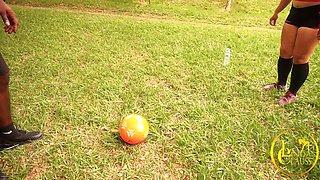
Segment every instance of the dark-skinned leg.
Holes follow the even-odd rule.
[[[0,180],[8,180],[8,177],[6,176],[0,171]]]
[[[32,141],[41,138],[42,134],[43,133],[37,132],[30,132],[19,130],[16,129],[14,125],[12,120],[10,106],[9,81],[9,70],[4,60],[0,53],[0,150],[3,150],[10,149],[19,145],[31,142]]]
[[[9,80],[9,72],[1,76],[0,77],[0,129],[8,126],[13,123],[11,118],[10,103],[9,86],[8,88]]]

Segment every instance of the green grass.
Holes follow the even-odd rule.
[[[208,22],[214,24],[230,24],[240,26],[251,26],[268,27],[268,19],[272,14],[278,4],[278,0],[274,0],[261,2],[260,0],[244,0],[234,1],[232,4],[232,11],[229,13],[224,12],[225,4],[225,0],[204,0],[200,1],[194,0],[178,0],[174,1],[170,0],[149,0],[152,2],[147,4],[148,0],[143,1],[147,3],[142,3],[138,0],[102,0],[104,1],[96,0],[87,1],[73,0],[53,0],[49,1],[41,0],[8,0],[9,3],[14,4],[37,6],[58,7],[63,8],[67,7],[69,9],[79,9],[91,11],[93,10],[111,13],[139,16],[155,16],[159,18],[165,18],[192,21]]]
[[[264,84],[272,82],[276,79],[276,66],[280,36],[279,28],[267,29],[261,22],[270,16],[269,9],[262,9],[247,15],[240,5],[247,1],[238,1],[239,12],[227,14],[218,11],[211,16],[212,20],[220,16],[227,16],[214,23],[201,17],[197,20],[182,13],[178,3],[170,10],[163,10],[163,4],[159,3],[148,9],[147,18],[138,11],[125,15],[133,4],[128,3],[120,4],[113,3],[112,8],[121,7],[119,12],[113,12],[117,17],[110,14],[63,10],[54,6],[61,2],[54,1],[53,9],[13,6],[20,20],[20,29],[16,35],[7,35],[1,33],[1,51],[11,69],[10,91],[12,98],[12,112],[17,126],[27,130],[40,129],[46,136],[40,141],[20,147],[11,151],[1,152],[0,168],[13,179],[189,179],[263,179],[286,178],[272,166],[269,153],[273,138],[285,129],[303,129],[320,138],[319,127],[320,108],[319,93],[319,47],[315,52],[310,64],[311,70],[309,78],[299,93],[300,99],[296,103],[283,107],[276,106],[276,101],[284,92],[266,92],[260,89]],[[104,131],[102,128],[117,129],[121,118],[132,113],[141,114],[147,118],[150,124],[150,133],[146,142],[135,146],[127,145],[120,140],[118,134],[112,131]],[[222,65],[226,46],[231,48],[231,64],[226,67]],[[72,8],[103,8],[113,1],[105,1],[92,7],[84,3]],[[319,162],[314,169],[302,179],[316,179],[319,175]],[[235,26],[244,18],[261,19],[246,25]],[[206,3],[196,8],[191,13],[204,13],[200,7],[207,7]],[[165,18],[159,18],[157,8],[166,13]],[[75,1],[63,1],[68,6],[73,6]],[[33,1],[39,5],[45,5],[40,1]],[[170,14],[171,10],[182,17]],[[190,8],[195,6],[185,3],[186,7]]]

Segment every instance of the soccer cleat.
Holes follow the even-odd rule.
[[[293,102],[297,99],[297,95],[295,95],[289,91],[284,95],[286,96],[284,96],[278,101],[279,105],[285,105]]]
[[[277,82],[278,83],[272,83],[274,84],[264,86],[263,88],[264,90],[268,90],[277,89],[283,91],[287,89],[287,86],[285,85],[281,85]]]
[[[0,135],[0,142],[3,141],[9,144],[16,144],[20,145],[32,142],[33,141],[40,139],[42,137],[42,133],[37,131],[30,132],[22,130],[16,130],[16,132],[9,131],[7,132],[1,132]]]
[[[14,148],[18,146],[19,144],[18,143],[14,143],[3,141],[5,140],[0,139],[0,151],[13,149]]]
[[[0,171],[0,180],[8,180],[8,177],[6,176]]]

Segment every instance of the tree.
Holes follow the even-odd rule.
[[[151,0],[139,0],[139,3],[143,5],[144,4],[148,3],[149,5],[151,2]]]
[[[231,9],[231,4],[232,0],[227,0],[226,7],[225,6],[225,11],[229,12]]]

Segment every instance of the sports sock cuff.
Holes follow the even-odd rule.
[[[307,63],[303,64],[294,64],[293,67],[291,77],[291,81],[289,91],[293,93],[293,94],[297,94],[298,90],[301,88],[308,76],[309,72],[309,64]]]
[[[0,127],[0,132],[7,131],[13,130],[12,129],[12,128],[16,129],[15,128],[13,124],[12,122],[11,124],[5,127]]]
[[[15,127],[13,123],[5,127],[0,128],[0,132],[1,134],[5,134],[6,132],[10,132],[10,134],[13,133],[15,134],[17,131],[17,129]]]
[[[293,60],[293,58],[288,58],[288,59],[280,57],[279,57],[277,66],[278,70],[278,84],[283,86],[286,85],[287,79],[292,68]]]
[[[284,58],[280,56],[279,55],[279,60],[287,60],[285,61],[289,60],[290,61],[291,60],[292,62],[293,58],[294,57],[288,58]]]

